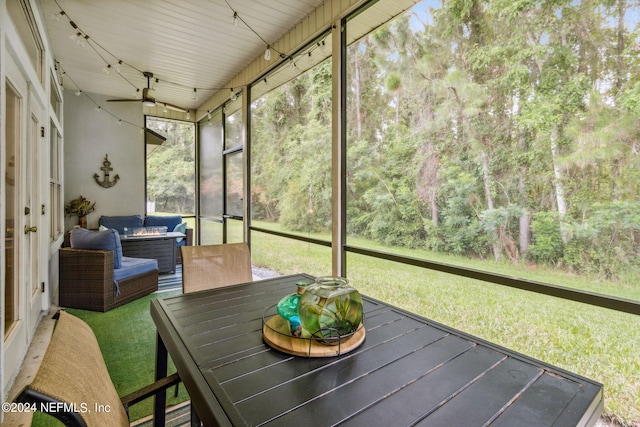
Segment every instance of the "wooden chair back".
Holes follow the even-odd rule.
[[[235,243],[229,244],[194,246],[181,246],[182,258],[182,274],[183,292],[187,293],[248,282],[252,281],[251,257],[249,248],[246,243]]]

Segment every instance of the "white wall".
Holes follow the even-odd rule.
[[[64,172],[65,204],[81,195],[96,203],[96,211],[88,215],[88,228],[97,228],[100,215],[119,215],[144,214],[145,175],[144,142],[144,134],[140,131],[144,126],[144,119],[141,102],[121,103],[108,103],[105,96],[93,94],[83,94],[76,96],[74,90],[65,90],[64,97],[65,137],[64,160]],[[103,180],[102,166],[106,154],[113,169],[110,173],[110,180],[117,174],[120,178],[114,187],[104,188],[95,182],[93,175],[97,173]],[[77,217],[65,217],[65,230],[71,229],[77,222]],[[96,103],[100,106],[103,111],[96,111]],[[118,124],[120,118],[122,123]]]

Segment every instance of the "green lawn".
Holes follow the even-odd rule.
[[[349,281],[363,293],[425,316],[431,319],[603,383],[605,392],[605,414],[627,425],[640,425],[640,317],[479,281],[353,254],[347,256],[347,268]],[[331,249],[320,246],[255,232],[252,236],[252,255],[254,263],[284,273],[306,272],[316,275],[331,275]],[[473,260],[393,247],[392,252],[515,276],[598,292],[610,292],[613,288],[619,296],[640,300],[640,284],[636,287],[620,287],[616,284],[580,277],[550,268],[536,266],[516,266],[484,260]],[[365,240],[349,239],[350,245],[390,251]],[[327,240],[329,236],[325,236],[313,236]]]

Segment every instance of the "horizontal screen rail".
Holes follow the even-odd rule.
[[[294,234],[285,233],[258,227],[251,226],[249,230],[260,232],[277,236],[301,241],[315,244],[327,247],[331,247],[332,245],[330,241],[328,241],[312,238]]]
[[[585,291],[509,276],[463,267],[416,258],[409,257],[351,246],[345,246],[345,250],[349,252],[428,269],[506,286],[592,305],[632,314],[640,315],[640,301],[636,301],[602,294]]]

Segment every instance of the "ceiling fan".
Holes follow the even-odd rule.
[[[187,112],[187,110],[181,107],[162,101],[156,100],[155,96],[155,92],[150,86],[150,79],[153,78],[153,73],[146,71],[142,73],[147,79],[147,87],[143,89],[142,99],[111,99],[106,102],[142,102],[144,106],[150,107],[154,107],[157,105],[165,107],[168,109],[170,109],[181,112]]]

